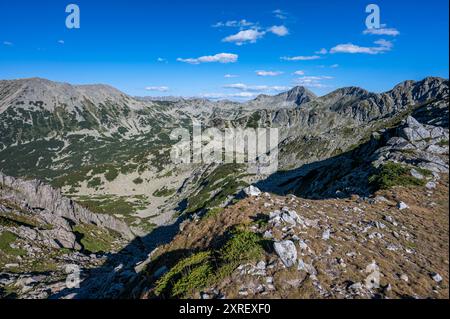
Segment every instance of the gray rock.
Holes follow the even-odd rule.
[[[266,270],[266,263],[265,261],[261,261],[257,263],[256,268],[260,270]]]
[[[441,275],[437,273],[432,273],[434,274],[431,274],[432,279],[436,282],[439,283],[443,280],[443,279]]]
[[[437,184],[435,182],[432,181],[428,182],[425,186],[428,190],[432,190],[436,188],[437,186]]]
[[[415,169],[411,169],[410,173],[412,177],[413,176],[415,178],[416,178],[420,180],[424,179],[424,176],[421,174]]]
[[[328,240],[330,237],[330,233],[331,235],[330,229],[326,229],[323,233],[322,235],[322,239],[324,240]]]
[[[25,201],[31,207],[50,212],[53,216],[65,218],[77,223],[93,224],[103,228],[111,229],[118,232],[128,239],[133,239],[134,235],[126,223],[107,214],[95,214],[74,202],[70,199],[63,196],[61,192],[37,180],[27,181],[0,174],[0,183],[11,189],[15,190],[14,195],[16,201]],[[61,227],[61,219],[55,218],[50,220],[57,227]]]
[[[400,210],[408,209],[409,207],[406,203],[402,202],[400,202],[397,204],[397,208]]]
[[[296,221],[292,218],[290,214],[286,213],[283,213],[281,217],[281,218],[284,222],[293,226],[295,226],[296,225]]]
[[[248,186],[250,187],[244,188],[244,190],[243,190],[246,195],[250,197],[256,197],[261,195],[261,191],[256,187],[252,185]]]
[[[423,140],[431,137],[431,135],[429,131],[421,124],[415,119],[413,117],[409,116],[406,120],[406,127],[401,130],[400,135],[410,142],[414,142]]]
[[[315,276],[317,275],[317,271],[313,265],[305,263],[302,259],[299,259],[298,264],[297,270],[298,268],[298,270],[307,272],[310,275]]]
[[[295,264],[297,260],[297,250],[294,243],[290,240],[286,240],[286,241],[275,242],[274,245],[274,249],[277,254],[280,258],[284,265],[289,268],[295,265]]]
[[[440,155],[448,153],[448,148],[444,148],[437,145],[431,145],[426,148],[426,151],[433,154],[437,154]]]

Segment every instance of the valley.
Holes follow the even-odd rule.
[[[280,298],[448,298],[448,97],[448,80],[432,77],[420,81],[404,81],[385,93],[373,93],[357,87],[341,88],[321,97],[300,86],[274,96],[262,95],[244,103],[222,100],[172,98],[164,101],[127,95],[107,85],[72,85],[38,78],[0,81],[0,233],[2,237],[0,252],[0,296],[7,298]],[[173,163],[169,154],[177,141],[170,138],[172,130],[182,128],[192,133],[192,121],[202,122],[202,128],[278,128],[278,171],[272,174],[249,173],[245,163]],[[82,274],[81,288],[66,289],[64,266],[70,262],[79,266]],[[376,289],[367,288],[362,273],[373,261],[384,276]]]

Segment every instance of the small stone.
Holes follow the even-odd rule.
[[[415,169],[411,169],[410,173],[412,177],[413,176],[415,178],[416,178],[420,180],[424,179],[424,176],[421,174]]]
[[[399,202],[397,206],[398,209],[401,210],[408,209],[409,207],[406,203],[402,202]]]
[[[237,293],[239,293],[239,295],[244,296],[248,296],[248,292],[245,290],[241,290]]]
[[[358,282],[359,283],[354,283],[348,287],[351,290],[356,290],[354,291],[361,290],[363,287],[362,283]]]
[[[402,274],[400,277],[400,279],[406,282],[410,281],[409,280],[408,276],[406,274]]]
[[[397,251],[398,249],[398,247],[392,244],[390,244],[387,246],[387,250],[393,251]]]
[[[324,240],[328,240],[330,237],[330,229],[326,229],[323,233],[322,235],[322,239]]]
[[[286,223],[294,226],[296,225],[296,221],[287,213],[283,213],[281,219],[282,217],[282,220]]]
[[[257,263],[256,268],[260,270],[265,270],[266,268],[266,263],[265,261],[261,261]]]
[[[263,235],[264,240],[265,239],[269,239],[273,238],[273,235],[271,231],[265,231]]]
[[[300,240],[299,243],[300,248],[303,250],[307,249],[308,247],[308,245],[302,240]]]
[[[432,190],[436,188],[437,186],[438,185],[434,182],[431,181],[429,182],[424,186],[429,190]]]
[[[431,275],[433,280],[438,283],[442,281],[443,279],[441,275],[437,273],[434,273]]]
[[[301,271],[306,271],[309,275],[314,276],[318,275],[317,274],[317,271],[313,265],[305,263],[302,259],[299,259],[298,264],[298,265],[297,269]]]
[[[256,187],[252,185],[251,185],[243,190],[246,195],[250,197],[256,197],[261,195],[261,191]]]
[[[375,197],[375,202],[388,202],[388,198],[387,200],[384,196],[379,195]]]
[[[210,295],[206,293],[202,292],[200,294],[200,298],[204,300],[210,299]]]
[[[260,286],[257,286],[256,290],[255,288],[256,293],[261,293],[265,291],[265,289],[263,285],[258,285]]]
[[[281,212],[277,210],[269,213],[269,218],[272,219],[273,219],[280,216]]]
[[[346,263],[345,262],[342,258],[338,258],[337,261],[340,266],[344,268],[346,267]]]

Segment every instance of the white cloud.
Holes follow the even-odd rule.
[[[297,75],[303,75],[306,73],[304,71],[300,70],[296,71],[292,74]]]
[[[302,56],[286,57],[288,56],[281,57],[281,60],[292,61],[301,61],[316,60],[321,58],[321,57],[317,55],[312,55],[314,56]]]
[[[393,47],[393,43],[390,41],[382,39],[381,39],[374,42],[376,44],[381,48],[379,49],[389,50]]]
[[[382,39],[373,42],[378,46],[372,47],[366,47],[355,45],[351,43],[344,44],[340,44],[330,49],[330,53],[335,54],[333,53],[338,53],[361,54],[371,54],[373,55],[383,53],[391,50],[393,46],[392,42]]]
[[[321,49],[321,50],[314,52],[317,54],[319,54],[324,55],[328,53],[328,50],[324,48]]]
[[[3,44],[6,46],[13,46],[13,43],[8,41],[4,41]]]
[[[279,26],[275,26],[275,25],[268,29],[268,31],[274,34],[282,37],[287,35],[289,34],[289,30],[283,25]]]
[[[273,11],[274,16],[282,20],[288,19],[287,18],[287,13],[280,9],[277,9]]]
[[[329,87],[329,86],[322,83],[322,80],[330,80],[334,78],[330,76],[304,76],[299,78],[298,78],[294,81],[296,85],[300,85],[305,87],[314,88],[322,88]]]
[[[230,74],[226,74],[225,73],[224,78],[234,78],[238,77],[238,75]]]
[[[203,56],[196,58],[177,58],[177,61],[191,64],[210,63],[216,62],[221,63],[233,63],[237,62],[238,58],[238,55],[229,53],[221,53],[211,56]]]
[[[339,64],[334,64],[329,67],[331,68],[338,68],[339,66]]]
[[[238,27],[242,28],[243,27],[247,27],[255,25],[255,23],[247,21],[246,19],[241,19],[243,20],[234,20],[222,22],[218,22],[211,27],[217,28],[222,27]]]
[[[237,92],[235,93],[206,93],[200,94],[201,97],[209,99],[226,99],[231,98],[246,99],[255,97],[259,94],[252,92]]]
[[[258,85],[249,85],[241,83],[234,83],[236,84],[231,84],[225,85],[222,87],[230,89],[234,89],[247,92],[261,92],[280,91],[285,91],[290,89],[289,87],[283,86],[278,86]]]
[[[58,40],[58,43],[61,44],[65,44],[65,41],[63,40]]]
[[[283,72],[275,71],[268,71],[260,70],[255,72],[258,76],[277,76],[283,74]]]
[[[169,91],[169,87],[165,86],[149,86],[145,87],[145,90],[150,91],[165,92]]]
[[[222,40],[224,42],[229,42],[234,43],[238,45],[241,45],[247,42],[254,43],[260,38],[262,38],[265,34],[266,33],[262,31],[258,31],[257,29],[249,29],[247,30],[243,30],[233,35],[231,35],[227,37]]]
[[[372,29],[367,29],[363,31],[363,34],[378,35],[396,36],[400,35],[400,33],[397,29],[393,28],[370,28]]]
[[[157,60],[157,62],[163,63],[167,63],[168,62],[167,59],[160,57],[158,57]]]

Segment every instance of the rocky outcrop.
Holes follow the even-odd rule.
[[[125,238],[132,239],[134,235],[126,223],[106,214],[95,214],[62,195],[60,191],[53,188],[37,180],[27,181],[0,174],[0,184],[11,190],[2,196],[15,200],[13,202],[23,202],[27,206],[35,210],[44,210],[47,212],[43,215],[52,225],[53,223],[61,229],[67,228],[67,223],[62,222],[61,218],[66,219],[78,224],[79,223],[91,224],[116,231],[124,236]],[[49,211],[52,216],[48,216]],[[53,220],[53,216],[57,218]]]

